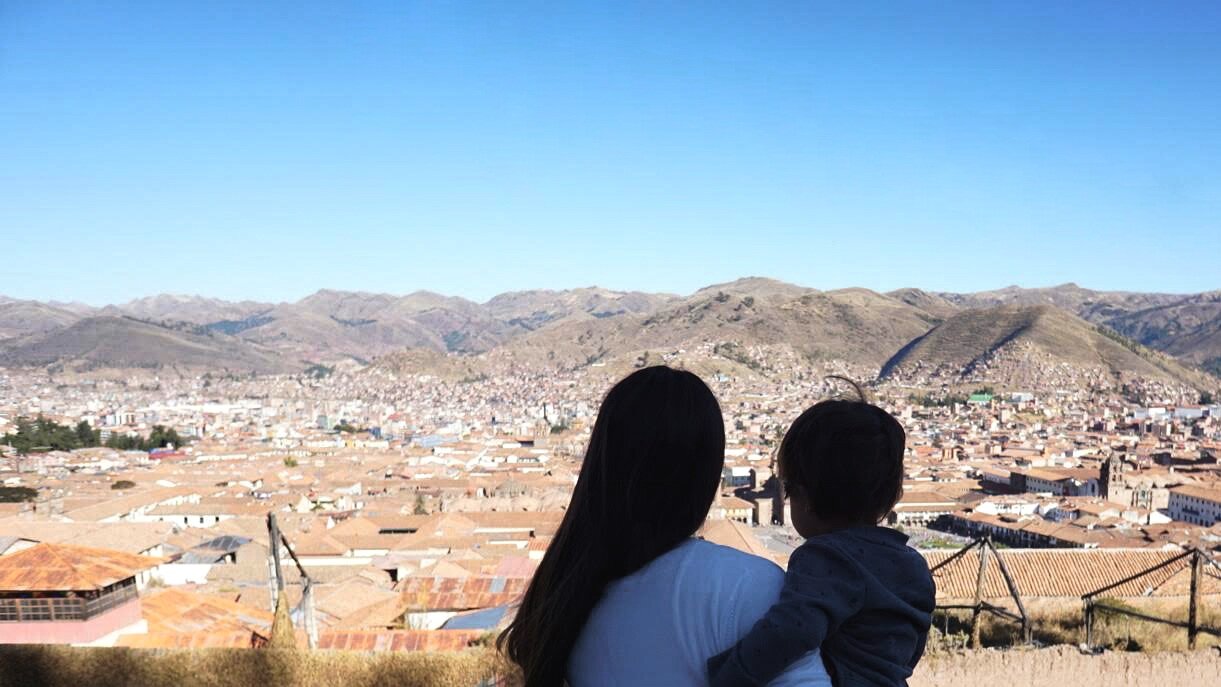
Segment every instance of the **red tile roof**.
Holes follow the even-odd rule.
[[[1179,550],[1166,551],[1141,549],[1002,549],[1000,553],[1023,597],[1079,597],[1169,560],[1183,552]],[[1190,575],[1188,559],[1120,586],[1105,595],[1114,597],[1163,596],[1186,595]],[[979,565],[978,549],[963,556],[934,573],[938,601],[969,599],[973,597]],[[1007,589],[996,560],[990,560],[985,574],[984,597],[991,599],[1009,598]],[[1221,578],[1213,567],[1206,575],[1202,591],[1206,594],[1221,594]],[[951,557],[955,551],[923,551],[922,555],[931,567]]]

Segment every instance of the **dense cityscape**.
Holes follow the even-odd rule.
[[[700,537],[783,563],[797,542],[774,479],[774,451],[788,423],[813,401],[846,393],[832,373],[870,381],[877,371],[842,362],[811,363],[782,349],[706,345],[637,356],[629,366],[595,362],[574,370],[539,372],[506,369],[461,379],[372,367],[348,372],[324,368],[283,375],[163,375],[147,371],[71,377],[43,369],[0,370],[0,466],[5,498],[0,525],[0,605],[0,639],[141,647],[256,646],[267,641],[273,621],[276,582],[267,516],[273,512],[288,547],[277,547],[295,624],[316,647],[460,648],[503,626],[563,515],[601,396],[622,373],[647,364],[681,365],[699,371],[720,399],[728,445],[721,489]],[[1136,572],[1149,552],[1221,549],[1221,407],[1209,393],[1165,381],[1114,378],[1098,371],[1048,363],[1028,390],[988,384],[996,369],[951,384],[918,374],[867,384],[868,394],[900,419],[908,434],[904,494],[886,523],[907,532],[931,561],[984,535],[1000,546],[1037,549],[1109,550],[1136,558],[1115,570]],[[28,570],[43,569],[63,586],[28,594]],[[81,593],[73,577],[91,575],[94,590],[81,607],[67,603]],[[1065,561],[1069,567],[1101,565],[1095,560]],[[96,609],[88,604],[117,594],[121,597]],[[991,368],[1019,364],[999,355]]]

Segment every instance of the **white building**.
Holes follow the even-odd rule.
[[[1221,521],[1221,488],[1210,488],[1193,485],[1185,485],[1170,489],[1168,509],[1173,519],[1207,527]]]

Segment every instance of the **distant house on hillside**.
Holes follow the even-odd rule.
[[[0,644],[23,643],[43,643],[111,646],[121,634],[145,631],[138,594],[150,571],[161,563],[160,559],[104,549],[44,543],[0,558]]]

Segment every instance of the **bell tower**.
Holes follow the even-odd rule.
[[[1101,467],[1099,479],[1101,496],[1106,500],[1117,502],[1121,491],[1125,485],[1123,474],[1123,463],[1117,455],[1110,455]]]

